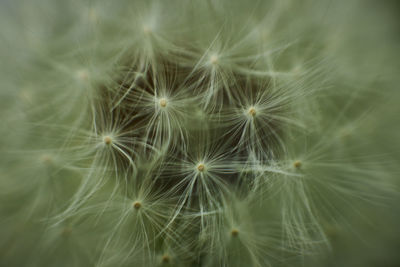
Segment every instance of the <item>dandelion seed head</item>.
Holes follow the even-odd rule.
[[[387,175],[379,175],[384,166],[363,161],[370,148],[364,146],[372,129],[374,136],[383,134],[384,124],[375,125],[375,117],[366,116],[367,123],[355,128],[353,117],[370,105],[356,106],[364,98],[363,89],[376,75],[352,76],[351,64],[357,63],[358,56],[348,60],[354,49],[341,53],[341,43],[353,46],[341,28],[339,34],[331,34],[339,24],[326,28],[331,20],[312,28],[316,35],[308,30],[315,21],[313,16],[298,16],[293,30],[293,15],[319,14],[318,9],[305,8],[305,14],[289,1],[266,3],[267,9],[258,11],[264,4],[250,7],[250,14],[238,0],[228,11],[221,1],[191,4],[160,1],[131,1],[122,5],[105,5],[107,0],[96,6],[79,4],[80,18],[68,11],[59,23],[48,23],[40,17],[53,17],[53,9],[45,10],[46,16],[31,17],[31,8],[17,17],[33,23],[27,32],[11,29],[5,48],[14,42],[17,49],[9,58],[19,64],[5,69],[6,76],[15,70],[24,70],[12,79],[1,80],[6,111],[5,118],[15,113],[7,99],[17,100],[16,111],[24,115],[20,121],[13,119],[5,122],[3,142],[7,147],[10,129],[22,132],[15,136],[16,153],[26,146],[36,156],[14,164],[13,152],[5,155],[6,179],[0,179],[0,185],[10,185],[10,192],[0,193],[0,197],[11,195],[13,202],[25,200],[25,193],[32,193],[39,215],[54,214],[61,205],[48,205],[49,196],[57,195],[57,201],[70,204],[62,213],[54,217],[56,237],[75,240],[98,255],[98,241],[89,236],[77,234],[87,230],[79,223],[96,212],[104,218],[99,220],[101,234],[91,233],[103,240],[108,237],[96,266],[200,265],[215,266],[249,265],[254,266],[270,266],[268,258],[274,259],[274,250],[293,249],[306,255],[309,246],[324,242],[342,228],[332,229],[320,225],[318,221],[330,213],[325,204],[332,208],[332,219],[342,211],[340,204],[351,203],[346,199],[335,201],[336,195],[353,194],[358,200],[368,196],[367,186],[374,185],[377,176],[383,187]],[[355,95],[348,104],[342,105],[348,97],[341,94],[342,89]],[[56,177],[57,186],[47,186],[47,175]],[[49,251],[45,246],[54,240],[46,234],[41,251]],[[31,179],[30,171],[36,170],[45,180]],[[358,134],[351,146],[337,145]],[[240,254],[233,257],[231,245],[239,245]],[[369,74],[361,63],[353,72]],[[179,17],[172,16],[178,7],[184,7]],[[35,142],[25,142],[32,132]],[[26,68],[31,76],[20,77]],[[63,34],[64,25],[68,25],[68,35]],[[36,190],[36,184],[43,186],[43,191]],[[387,138],[383,135],[376,147]],[[20,189],[27,178],[27,187]],[[319,196],[327,199],[314,202]],[[8,61],[8,50],[3,57]],[[21,176],[11,180],[11,175]]]

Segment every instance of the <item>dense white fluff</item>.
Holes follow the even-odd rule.
[[[399,153],[397,117],[393,115],[398,109],[398,78],[395,73],[397,41],[390,39],[396,29],[382,30],[384,13],[370,14],[372,9],[360,1],[311,1],[274,0],[249,2],[238,0],[182,1],[134,0],[90,1],[17,0],[1,2],[0,35],[0,188],[0,266],[178,266],[225,267],[303,266],[311,259],[318,267],[318,256],[342,246],[337,240],[350,239],[349,231],[368,239],[363,223],[380,219],[372,216],[376,210],[372,204],[395,203]]]

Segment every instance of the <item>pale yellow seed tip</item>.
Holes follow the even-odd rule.
[[[294,168],[299,169],[300,169],[302,165],[301,161],[297,160],[293,163]]]
[[[167,100],[164,98],[163,98],[159,100],[159,105],[163,108],[167,106]]]
[[[150,27],[146,25],[144,25],[143,28],[143,32],[147,35],[151,33],[152,31],[151,27]]]
[[[212,55],[210,58],[210,63],[213,64],[217,64],[218,62],[218,56],[216,55]]]
[[[112,143],[112,138],[110,136],[106,136],[103,138],[103,142],[107,145],[113,144]]]
[[[199,172],[203,172],[205,169],[205,165],[201,163],[197,165],[197,169]]]
[[[33,98],[33,96],[31,92],[27,90],[24,90],[19,93],[19,95],[20,99],[26,103],[31,103]]]
[[[136,210],[140,209],[142,205],[139,201],[135,201],[133,204],[133,206]]]
[[[256,111],[254,107],[251,107],[248,111],[249,114],[254,117],[256,115]]]
[[[88,71],[84,70],[79,70],[77,74],[78,79],[82,81],[87,81],[89,77],[89,75]]]

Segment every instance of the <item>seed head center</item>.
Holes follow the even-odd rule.
[[[160,107],[165,108],[167,105],[167,100],[165,98],[161,98],[159,101],[159,103]]]
[[[103,138],[103,142],[107,145],[111,145],[112,143],[112,138],[109,136],[104,136]]]
[[[294,168],[299,169],[301,168],[302,164],[300,160],[296,160],[293,164]]]
[[[143,31],[143,33],[147,35],[151,34],[152,32],[152,28],[151,27],[147,25],[143,25],[143,29],[142,27]]]
[[[231,231],[231,235],[234,237],[238,236],[239,232],[239,230],[237,229],[232,229]]]
[[[80,69],[77,73],[77,76],[80,81],[87,81],[89,77],[89,74],[87,70],[83,69],[81,71]]]
[[[202,163],[201,163],[197,165],[197,169],[199,172],[203,172],[205,169],[205,165]]]
[[[135,201],[132,206],[137,210],[141,208],[142,205],[141,202],[137,201]]]
[[[214,65],[218,63],[218,56],[214,54],[215,55],[211,55],[210,59],[210,63]]]
[[[254,107],[250,107],[248,111],[249,115],[251,115],[253,118],[256,114],[256,109]]]

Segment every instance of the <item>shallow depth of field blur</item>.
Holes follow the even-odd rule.
[[[135,266],[230,267],[234,266],[381,267],[400,267],[400,5],[399,1],[345,0],[207,0],[173,1],[141,0],[0,0],[0,267],[23,266]]]

